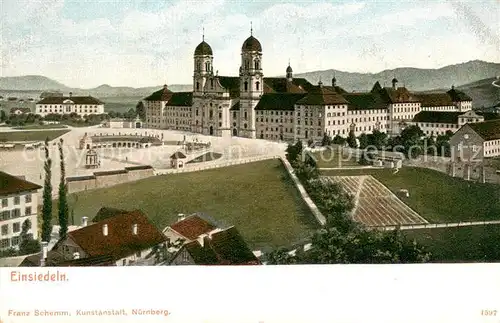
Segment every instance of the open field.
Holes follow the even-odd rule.
[[[177,213],[205,212],[216,220],[231,225],[235,225],[252,248],[257,249],[291,245],[308,237],[318,226],[280,161],[276,159],[198,172],[158,176],[109,188],[83,192],[70,195],[70,208],[74,213],[75,222],[79,224],[82,216],[88,216],[90,220],[102,206],[106,206],[127,209],[142,209],[160,229],[177,221]]]
[[[104,108],[105,106],[105,112],[113,111],[122,113],[127,112],[130,108],[134,109],[139,101],[145,97],[133,96],[131,97],[100,97],[99,99],[105,103]]]
[[[327,177],[323,179],[334,181],[340,183],[346,192],[354,196],[357,201],[353,216],[353,220],[364,224],[368,226],[376,226],[422,224],[428,222],[410,208],[372,176],[339,176],[337,177]]]
[[[26,141],[44,141],[47,137],[52,140],[61,136],[70,131],[68,130],[48,130],[46,131],[24,131],[0,132],[0,142]]]
[[[348,176],[371,175],[378,180],[396,194],[401,189],[408,189],[410,197],[404,198],[404,202],[424,218],[432,223],[437,223],[467,221],[496,220],[500,219],[500,185],[468,182],[458,178],[453,178],[443,173],[429,169],[413,167],[403,167],[396,175],[392,169],[333,170],[329,171],[322,171],[322,176]]]
[[[29,125],[15,127],[12,129],[19,130],[24,130],[43,129],[62,129],[67,128],[67,126],[63,124],[48,124],[44,125],[38,124],[31,124]]]
[[[486,225],[484,226],[475,226],[451,228],[408,230],[402,231],[406,236],[412,239],[414,238],[425,246],[433,255],[433,262],[500,262],[500,225]]]
[[[341,152],[341,148],[337,146],[332,147],[328,148],[323,151],[318,151],[311,153],[316,159],[318,168],[333,168],[353,166],[360,166],[358,160],[356,160],[356,156],[343,156]]]

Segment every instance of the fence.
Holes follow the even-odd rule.
[[[252,157],[244,159],[240,159],[226,162],[216,161],[212,164],[197,165],[191,164],[185,164],[184,168],[174,169],[160,169],[156,170],[155,175],[160,175],[180,173],[200,171],[205,170],[218,168],[248,163],[279,158],[281,156],[259,156],[257,157]]]
[[[399,230],[406,230],[427,229],[442,228],[455,227],[474,226],[481,225],[500,224],[500,220],[495,220],[491,221],[479,221],[471,222],[473,221],[464,222],[452,223],[430,224],[406,225],[399,226]],[[390,231],[395,230],[398,226],[386,226],[380,227],[374,226],[368,228],[373,229],[377,229],[385,231]]]

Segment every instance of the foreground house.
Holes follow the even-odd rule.
[[[500,119],[497,119],[478,123],[466,124],[459,129],[452,137],[450,140],[450,144],[452,151],[452,160],[458,162],[480,162],[487,158],[496,157],[500,156]]]
[[[134,211],[124,211],[126,213],[116,214],[94,224],[86,225],[86,219],[84,219],[84,226],[80,229],[69,232],[66,238],[59,240],[51,251],[56,252],[63,255],[64,262],[71,264],[73,260],[78,260],[79,263],[85,263],[84,258],[89,262],[96,261],[118,266],[135,265],[146,265],[153,261],[152,253],[158,246],[163,246],[167,239],[149,220],[142,212],[136,210]]]
[[[261,263],[250,249],[235,227],[230,227],[226,229],[215,229],[205,234],[200,235],[197,239],[183,245],[166,265],[260,265]]]
[[[467,123],[475,123],[484,121],[484,117],[476,113],[472,110],[465,112],[449,112],[423,111],[417,114],[412,120],[411,124],[418,126],[426,135],[431,136],[445,135],[447,131],[456,132],[462,126]]]
[[[33,239],[37,239],[37,208],[38,210],[37,192],[42,186],[27,181],[22,177],[17,177],[4,172],[0,171],[0,249],[17,248],[20,242],[20,236],[23,222],[29,219],[31,223],[31,227],[28,231],[28,235]]]
[[[200,213],[195,213],[188,216],[184,216],[183,214],[179,214],[179,218],[177,222],[167,227],[163,231],[163,233],[166,237],[170,243],[171,247],[171,250],[179,250],[171,246],[178,242],[182,245],[184,243],[188,243],[197,239],[201,235],[206,234],[216,229],[217,229],[217,225],[211,220],[207,216]]]
[[[19,115],[30,114],[31,112],[32,111],[28,108],[23,108],[15,107],[10,109],[10,115]]]

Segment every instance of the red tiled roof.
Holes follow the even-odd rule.
[[[424,107],[445,106],[453,106],[453,102],[450,96],[446,93],[418,93],[420,94],[415,94],[416,98],[421,102],[421,106]]]
[[[186,158],[186,155],[183,153],[179,151],[176,152],[169,157],[172,159],[182,159]]]
[[[73,96],[69,97],[57,96],[51,96],[43,99],[37,102],[36,104],[63,104],[65,100],[70,100],[75,103],[73,104],[95,105],[99,105],[103,104],[103,102],[91,96]]]
[[[202,234],[207,233],[217,228],[213,224],[203,219],[197,215],[191,215],[186,218],[171,225],[170,228],[182,235],[190,240],[194,240],[195,239]]]
[[[184,246],[193,259],[196,265],[260,265],[260,262],[250,249],[235,227],[232,227],[225,230],[213,233],[211,237],[205,237],[203,241],[203,246],[196,240],[189,243]]]
[[[307,95],[303,98],[299,100],[296,104],[301,105],[329,105],[344,104],[348,104],[348,101],[341,95],[334,91],[330,90],[324,86],[320,85],[321,86],[316,86],[310,89]]]
[[[19,193],[23,192],[27,192],[40,189],[41,187],[40,185],[33,183],[1,171],[0,172],[0,196]]]
[[[68,236],[87,253],[89,257],[98,256],[111,255],[118,259],[152,247],[166,241],[166,237],[157,229],[141,211],[136,210],[123,214],[114,216],[99,222],[68,233]],[[103,236],[103,225],[107,224],[108,232],[107,236]],[[133,235],[132,228],[134,224],[137,224],[137,235]]]

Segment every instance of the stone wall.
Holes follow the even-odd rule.
[[[121,170],[110,171],[94,172],[93,175],[86,176],[70,177],[67,178],[68,188],[68,193],[72,193],[117,185],[128,182],[135,181],[153,176],[154,176],[154,169],[150,166],[133,166],[131,167],[127,167]]]

